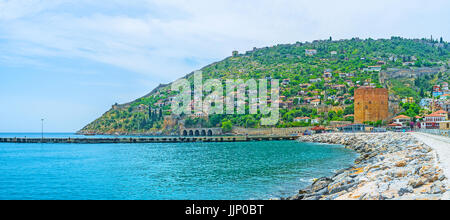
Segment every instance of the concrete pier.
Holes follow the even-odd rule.
[[[294,140],[298,137],[290,136],[213,136],[211,137],[142,137],[120,138],[42,138],[0,138],[0,143],[48,143],[77,144],[97,144],[120,143],[175,143],[198,142],[238,142],[261,141],[271,141]]]

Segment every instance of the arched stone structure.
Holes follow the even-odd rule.
[[[222,135],[222,129],[220,128],[187,128],[181,130],[180,133],[181,136],[218,136]]]

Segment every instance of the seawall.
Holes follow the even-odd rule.
[[[300,127],[280,128],[249,128],[237,127],[233,127],[232,132],[233,134],[238,135],[262,136],[273,136],[271,135],[280,136],[291,136],[295,134],[300,135],[301,135],[307,130],[311,130],[312,127]]]
[[[299,191],[297,195],[285,199],[296,200],[439,200],[449,193],[445,184],[446,178],[438,164],[436,152],[426,145],[419,141],[410,134],[406,133],[355,134],[334,133],[300,137],[298,141],[319,143],[338,144],[343,145],[358,152],[360,156],[355,162],[354,166],[337,172],[333,177],[323,177],[315,180],[313,184],[305,189]]]
[[[53,143],[76,144],[95,144],[128,143],[174,143],[197,142],[238,142],[261,141],[275,141],[290,140],[294,140],[298,137],[290,136],[214,136],[212,137],[148,137],[114,138],[42,138],[0,138],[0,143]]]

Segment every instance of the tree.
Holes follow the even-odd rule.
[[[229,120],[222,122],[222,127],[221,127],[224,133],[226,133],[231,132],[233,124],[231,124],[233,123]]]
[[[212,114],[214,115],[210,115],[209,118],[209,124],[212,126],[210,127],[214,127],[216,126],[220,123],[222,119],[222,115],[216,114]]]
[[[379,127],[383,124],[382,120],[378,120],[378,121],[374,123],[375,128],[376,127]]]
[[[195,121],[191,118],[187,118],[185,121],[185,127],[190,128],[191,128],[195,125]]]
[[[152,121],[156,121],[156,116],[157,118],[156,111],[157,110],[152,110],[152,115],[151,113],[152,118],[151,116]]]

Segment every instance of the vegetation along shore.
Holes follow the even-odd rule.
[[[332,133],[309,136],[302,136],[297,140],[305,142],[340,144],[354,150],[360,154],[353,167],[339,171],[331,178],[325,177],[315,180],[312,185],[302,190],[296,195],[285,199],[294,200],[433,200],[448,199],[449,195],[446,184],[447,177],[444,175],[444,171],[440,168],[437,153],[430,147],[426,145],[408,133],[353,134]]]

